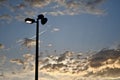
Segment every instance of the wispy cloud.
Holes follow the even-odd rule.
[[[54,45],[50,43],[49,45],[48,43],[48,47],[52,47]]]
[[[34,11],[27,11],[26,10],[25,15],[32,16],[36,14],[36,12]]]
[[[20,21],[24,21],[25,18],[26,17],[20,14],[17,14],[15,17],[16,20]]]
[[[20,39],[15,42],[25,47],[30,48],[36,45],[36,40],[33,38],[36,38],[36,35],[33,36],[29,38]],[[39,33],[39,37],[40,36],[46,32],[47,30],[47,29]],[[40,40],[39,43],[41,42]]]
[[[29,5],[33,7],[42,8],[46,6],[50,3],[51,3],[52,0],[25,0],[25,2],[29,4]]]
[[[45,30],[41,32],[40,31],[39,36],[40,36],[46,32],[48,30]],[[36,35],[35,35],[30,38],[31,39],[37,38],[36,37]]]
[[[12,19],[12,16],[8,14],[4,14],[0,15],[0,20],[7,20],[8,24]]]
[[[12,5],[8,3],[9,4],[5,7],[9,7],[7,8],[11,10],[10,11],[14,12],[18,10],[22,10],[26,8],[28,6],[26,4],[22,3],[20,3],[16,5]]]
[[[56,27],[57,28],[53,28],[51,32],[55,32],[60,31],[60,29]]]

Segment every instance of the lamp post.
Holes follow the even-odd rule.
[[[44,25],[47,21],[48,19],[43,17],[45,16],[41,14],[39,15],[38,16],[36,20],[35,19],[27,18],[26,17],[25,22],[29,24],[36,23],[36,48],[35,61],[35,80],[38,80],[38,76],[39,66],[39,20],[41,20],[41,24]]]

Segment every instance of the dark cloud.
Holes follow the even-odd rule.
[[[89,66],[88,71],[90,71],[94,73],[104,72],[105,71],[106,73],[107,69],[109,72],[109,69],[120,69],[120,50],[110,49],[105,49],[103,50],[102,50],[96,54],[92,56],[92,57],[89,61]]]
[[[36,40],[31,39],[27,38],[26,38],[22,41],[22,45],[28,48],[29,48],[36,45]]]
[[[4,45],[0,43],[0,49],[4,49],[5,46]]]
[[[0,0],[0,6],[3,6],[3,2],[4,3],[8,0]]]
[[[15,63],[19,65],[24,65],[24,64],[23,60],[19,59],[11,59],[10,61],[11,63]]]

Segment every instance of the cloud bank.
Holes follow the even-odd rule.
[[[42,57],[39,60],[39,75],[40,79],[47,80],[49,79],[54,80],[65,80],[63,79],[76,80],[80,79],[83,80],[113,80],[118,78],[118,80],[119,80],[120,72],[120,50],[119,48],[117,49],[106,49],[99,51],[95,53],[91,52],[85,53],[75,53],[70,51],[66,51],[63,53],[57,56],[53,55]],[[9,78],[9,80],[21,79],[24,80],[28,79],[32,80],[34,79],[32,75],[34,75],[35,65],[34,66],[35,56],[33,55],[28,53],[23,55],[23,58],[19,59],[10,59],[11,64],[15,66],[15,64],[19,66],[16,67],[18,68],[16,72],[15,70],[16,68],[8,72],[8,71],[3,72],[3,73],[0,77],[0,79],[4,79],[2,80]],[[17,67],[21,67],[20,69]],[[3,59],[2,56],[1,59]],[[9,76],[10,75],[12,76]]]

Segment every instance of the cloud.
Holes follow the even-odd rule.
[[[107,69],[120,69],[120,50],[110,49],[105,49],[107,50],[102,50],[96,54],[92,56],[92,59],[91,57],[88,71],[91,71],[95,73],[105,71]]]
[[[15,19],[19,21],[24,21],[25,18],[26,17],[20,14],[19,14],[15,16]]]
[[[105,11],[97,7],[104,1],[106,0],[73,0],[75,1],[71,0],[66,1],[68,0],[59,0],[61,1],[57,1],[60,5],[66,8],[65,11],[66,13],[66,9],[68,11],[72,10],[70,11],[74,11],[72,12],[75,13],[79,11],[79,15],[81,13],[86,13],[97,14],[101,14]]]
[[[18,65],[22,65],[21,68],[22,66],[22,71],[28,71],[26,72],[33,71],[35,69],[34,66],[34,59],[35,59],[34,55],[30,54],[24,54],[23,57],[23,59],[10,59],[11,64],[12,63],[16,63]]]
[[[0,43],[0,49],[4,49],[6,47],[4,45]]]
[[[4,3],[8,0],[0,0],[0,7],[4,5],[3,3]]]
[[[23,3],[21,3],[17,5],[16,4],[15,9],[23,9],[27,6]]]
[[[54,45],[52,44],[48,44],[48,47],[52,47]]]
[[[110,50],[111,49],[119,50],[120,48],[120,42],[114,42],[116,43],[112,43],[114,44],[110,46]]]
[[[10,61],[11,63],[15,63],[19,65],[23,65],[25,63],[20,59],[11,59]]]
[[[46,6],[50,3],[51,3],[52,0],[26,0],[24,1],[30,5],[30,6],[38,8],[42,8]]]
[[[58,1],[60,0],[55,0],[57,4],[58,5],[56,5],[52,7],[54,9],[51,11],[45,12],[46,14],[55,16],[62,15],[77,15],[86,13],[90,14],[101,15],[99,14],[104,14],[105,10],[98,8],[98,7],[101,3],[105,1],[106,0],[91,0],[93,1],[89,0],[91,1],[87,0],[67,0],[69,1],[65,0],[62,0]],[[61,9],[62,7],[62,11]]]
[[[60,10],[56,11],[46,12],[46,14],[54,16],[63,15],[64,15],[66,14],[62,11],[58,11]]]
[[[71,80],[75,79],[96,80],[103,80],[107,79],[109,80],[109,77],[114,78],[115,78],[119,77],[120,63],[120,57],[119,53],[120,51],[112,49],[108,49],[110,50],[102,50],[92,56],[93,57],[87,58],[83,58],[86,57],[87,57],[88,54],[86,54],[86,56],[83,57],[83,55],[85,55],[81,53],[77,55],[81,55],[81,58],[77,59],[77,57],[76,59],[77,53],[75,54],[69,51],[67,51],[64,53],[60,55],[56,56],[53,55],[45,57],[40,59],[39,64],[40,64],[39,69],[42,69],[40,70],[39,71],[39,75],[40,79],[44,79],[46,80],[50,79],[53,80],[53,79],[57,80],[62,79],[59,77],[63,77],[63,79],[61,80],[67,79]],[[22,59],[11,59],[10,62],[15,63],[20,66],[21,65],[22,65],[22,69],[19,69],[17,72],[11,71],[11,74],[7,72],[4,74],[4,78],[8,77],[9,79],[10,80],[14,80],[19,79],[17,80],[26,79],[30,79],[33,74],[34,76],[35,64],[34,59],[35,59],[34,55],[30,54],[24,54]],[[95,63],[96,65],[99,64],[101,64],[100,66],[98,65],[98,67],[94,66],[91,66],[91,62]],[[102,78],[99,76],[103,74],[105,74]],[[111,74],[113,75],[108,75]],[[1,80],[1,75],[0,78]],[[47,72],[48,71],[50,72]],[[12,76],[9,76],[10,75]]]
[[[16,64],[25,66],[29,64],[29,63],[33,63],[35,57],[33,56],[35,55],[29,54],[23,54],[23,59],[11,59],[10,62],[12,63],[16,63]]]
[[[59,11],[69,10],[67,9],[74,11],[79,10],[80,12],[84,12],[88,13],[87,12],[89,13],[89,11],[95,13],[93,12],[98,12],[103,11],[97,7],[103,2],[107,0],[25,0],[20,2],[16,5],[13,5],[6,3],[13,11],[26,9],[27,11],[28,7],[32,9],[33,11],[33,8],[40,9],[44,12],[45,11],[44,9],[48,10],[46,11],[48,12],[56,12],[59,13]],[[0,3],[6,2],[4,1],[0,1]],[[57,8],[58,11],[55,10],[55,11],[54,10],[55,9]],[[53,10],[52,9],[51,11],[51,7],[53,8]],[[52,6],[50,7],[46,7],[48,6]],[[53,5],[54,3],[55,5],[55,6]],[[63,8],[63,10],[60,9]],[[7,0],[6,1],[7,3]]]
[[[7,22],[10,22],[12,20],[12,16],[11,16],[7,14],[2,14],[4,15],[0,15],[0,20],[7,20]]]
[[[0,55],[0,66],[4,64],[6,60],[6,56],[2,55]]]
[[[30,48],[36,45],[36,40],[28,38],[23,38],[25,39],[21,39],[16,42],[22,46],[29,48]],[[40,42],[40,41],[39,40],[39,42]]]
[[[58,28],[53,28],[51,32],[56,32],[61,30]]]
[[[33,56],[35,55],[29,54],[24,54],[23,56],[25,59],[25,61],[30,62],[28,61],[33,61],[35,57]]]
[[[37,15],[42,13],[48,15],[56,16],[71,15],[89,14],[100,15],[105,13],[105,10],[101,8],[103,2],[107,1],[105,0],[22,0],[16,3],[17,4],[12,3],[11,4],[9,0],[1,0],[0,3],[0,8],[1,6],[0,10],[5,9],[3,10],[8,12],[6,14],[2,13],[0,15],[0,19],[2,20],[6,20],[8,24],[11,20],[15,19],[19,21],[23,21],[25,19],[22,17],[35,17]]]
[[[34,11],[27,11],[26,10],[25,15],[32,16],[36,14],[36,12]]]
[[[28,6],[26,4],[22,3],[20,3],[16,5],[12,5],[8,3],[8,5],[6,6],[9,10],[10,8],[10,11],[15,12],[18,10],[23,10]]]
[[[20,39],[15,42],[19,44],[20,44],[25,47],[30,48],[36,45],[36,40],[33,38],[36,38],[36,35],[33,36],[29,38]],[[48,29],[45,30],[40,32],[39,35],[40,36],[46,32],[47,30]],[[41,42],[40,40],[39,43]]]
[[[28,48],[32,47],[36,45],[36,40],[25,38],[22,43],[22,45]]]
[[[105,1],[107,0],[94,0],[90,2],[90,1],[87,2],[85,8],[86,6],[86,10],[88,13],[97,14],[103,14],[105,11],[101,9],[98,8],[99,5]]]

